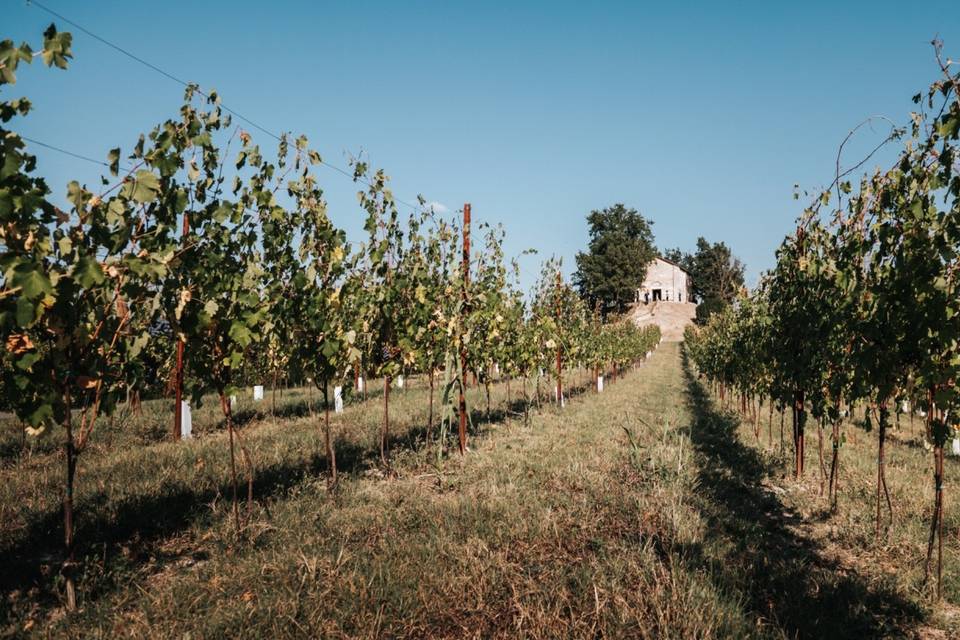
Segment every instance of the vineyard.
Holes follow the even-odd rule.
[[[875,540],[889,536],[897,517],[894,496],[887,478],[889,433],[906,421],[922,423],[922,444],[930,453],[927,473],[918,475],[908,491],[930,499],[929,526],[921,587],[943,596],[944,529],[951,529],[945,511],[945,448],[960,445],[955,417],[960,409],[958,337],[960,333],[960,156],[960,75],[950,72],[939,42],[933,42],[942,78],[912,99],[918,106],[908,129],[894,128],[884,142],[904,145],[893,165],[856,181],[847,178],[854,170],[841,170],[839,156],[833,183],[816,197],[777,251],[777,264],[751,295],[712,319],[702,330],[689,329],[686,340],[692,360],[723,403],[754,424],[759,441],[762,417],[759,403],[766,400],[772,423],[773,411],[790,413],[794,474],[799,480],[806,472],[808,430],[816,433],[816,463],[820,495],[825,494],[832,515],[843,510],[844,451],[851,428],[876,432]]]
[[[546,259],[531,292],[522,290],[519,261],[506,255],[503,227],[474,223],[470,203],[453,214],[395,198],[386,172],[355,156],[343,177],[353,182],[366,237],[354,242],[331,219],[318,170],[331,167],[305,136],[267,131],[225,106],[219,94],[187,82],[180,111],[105,153],[101,185],[68,184],[63,208],[18,127],[33,108],[27,97],[0,100],[0,338],[3,344],[0,419],[0,636],[123,637],[941,637],[960,632],[957,518],[947,500],[960,452],[960,155],[960,76],[934,43],[941,78],[914,99],[918,110],[863,161],[846,170],[838,159],[830,186],[814,195],[776,254],[776,267],[702,322],[691,301],[618,311],[587,304],[557,258]],[[0,87],[8,93],[22,73],[69,69],[74,37],[51,24],[35,44],[0,41]],[[899,148],[889,168],[855,178],[876,151]]]
[[[332,493],[338,487],[338,468],[354,469],[364,454],[333,433],[333,396],[346,386],[361,403],[376,394],[381,407],[377,443],[379,473],[395,475],[391,449],[413,440],[430,453],[439,478],[450,455],[464,456],[471,436],[494,417],[521,416],[526,422],[546,401],[564,406],[571,395],[613,378],[642,362],[659,343],[659,330],[637,328],[632,323],[604,323],[564,281],[559,261],[547,262],[528,304],[501,250],[503,231],[486,227],[479,251],[470,247],[470,204],[464,206],[462,226],[420,206],[403,221],[384,174],[357,159],[351,179],[363,186],[356,196],[366,217],[367,242],[355,246],[329,221],[322,191],[311,169],[322,162],[305,137],[282,136],[270,158],[243,128],[233,125],[216,94],[188,85],[179,115],[152,128],[124,158],[119,147],[108,152],[109,176],[97,193],[72,182],[68,188],[72,210],[64,211],[50,202],[35,159],[15,131],[0,129],[4,153],[2,199],[4,289],[0,296],[0,324],[5,346],[4,401],[19,420],[22,437],[3,444],[6,459],[43,451],[47,466],[61,460],[64,559],[48,582],[70,612],[78,608],[78,585],[91,581],[89,556],[105,538],[83,520],[79,471],[87,459],[104,455],[98,424],[108,421],[117,438],[130,446],[158,441],[155,404],[172,387],[175,400],[167,440],[182,438],[185,397],[195,409],[218,405],[227,440],[219,444],[230,453],[222,482],[207,490],[230,496],[230,520],[237,541],[254,539],[262,524],[257,487],[270,472],[254,463],[263,456],[240,427],[244,416],[234,411],[246,385],[271,379],[298,386],[298,402],[270,410],[308,414],[322,435],[323,449],[318,473]],[[4,84],[13,84],[20,65],[40,56],[47,65],[66,69],[71,53],[71,35],[52,26],[44,34],[41,52],[5,41],[0,52]],[[397,393],[411,377],[427,392],[423,433],[411,434],[411,406],[398,415]],[[5,500],[5,519],[17,520],[14,531],[49,523],[50,510],[6,513],[17,500]],[[31,104],[25,98],[2,103],[2,121],[28,116]],[[25,541],[16,536],[4,545],[13,560],[39,565],[13,551]],[[472,387],[483,389],[482,411],[466,401]],[[506,399],[492,404],[494,384],[505,388]],[[218,430],[209,411],[204,429]]]

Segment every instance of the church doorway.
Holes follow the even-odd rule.
[[[652,298],[654,301],[658,301],[662,300],[662,290],[660,289],[653,289],[652,292]]]

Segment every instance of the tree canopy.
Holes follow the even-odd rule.
[[[719,301],[726,304],[731,304],[744,285],[744,264],[732,254],[731,250],[724,242],[710,243],[701,236],[697,241],[697,251],[692,255],[689,265],[693,291],[697,298],[703,301]]]
[[[587,218],[590,236],[587,252],[579,252],[576,256],[577,269],[574,275],[574,282],[581,296],[592,309],[598,302],[604,311],[621,310],[633,300],[636,288],[643,282],[649,263],[657,256],[651,222],[634,209],[618,203],[610,207],[591,211]]]
[[[678,249],[669,249],[662,253],[664,258],[681,266],[690,276],[692,293],[698,301],[697,317],[699,322],[704,322],[712,314],[725,308],[731,304],[744,286],[744,264],[732,254],[731,249],[723,242],[711,243],[702,237],[698,237],[696,252],[685,254]]]

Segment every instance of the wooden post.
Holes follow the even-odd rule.
[[[180,440],[182,436],[182,402],[184,363],[184,341],[177,335],[176,358],[175,389],[175,411],[172,435],[174,441]],[[185,240],[189,232],[189,221],[188,214],[184,211],[183,216],[182,236]]]
[[[561,347],[558,334],[558,341],[556,355],[557,381],[556,390],[556,399],[559,407],[563,407],[562,384],[562,362]],[[556,316],[558,331],[561,325],[561,303],[560,299],[561,291],[561,274],[559,269],[556,274],[556,296],[555,300],[556,304]]]
[[[467,378],[467,351],[462,336],[463,327],[461,326],[460,352],[461,376],[461,381],[459,393],[459,451],[462,456],[465,452],[466,444],[467,412],[464,389]],[[463,210],[463,220],[462,295],[463,304],[461,314],[465,314],[467,310],[467,294],[469,281],[470,263],[470,240],[471,204],[465,203]]]

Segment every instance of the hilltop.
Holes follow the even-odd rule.
[[[696,304],[688,302],[655,301],[649,304],[638,303],[628,313],[628,317],[639,327],[655,324],[659,326],[664,341],[676,342],[683,340],[683,333],[686,326],[693,323],[696,316]]]

